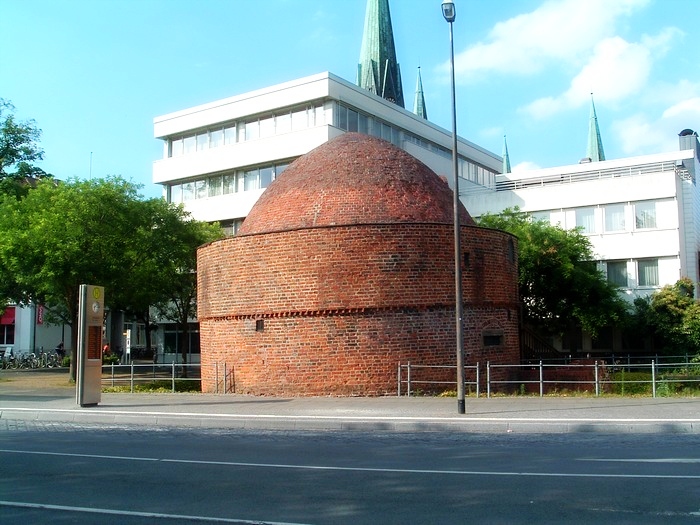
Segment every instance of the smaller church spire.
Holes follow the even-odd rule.
[[[503,159],[502,174],[511,173],[511,168],[508,150],[506,136],[504,133],[503,151],[502,155]]]
[[[605,160],[604,152],[593,98],[593,94],[591,92],[591,106],[589,124],[588,144],[586,156],[592,160],[593,162]]]
[[[418,70],[416,88],[413,113],[425,119],[428,119],[423,90],[421,75],[419,65]]]

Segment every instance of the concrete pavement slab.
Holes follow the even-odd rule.
[[[0,419],[15,419],[105,424],[151,425],[169,427],[235,428],[277,430],[353,430],[391,432],[420,432],[559,433],[582,432],[627,433],[700,433],[700,398],[544,397],[526,397],[466,398],[467,414],[458,415],[456,398],[424,397],[382,397],[370,398],[348,397],[271,398],[229,394],[183,394],[103,393],[101,403],[95,407],[83,408],[76,405],[74,388],[68,384],[60,385],[6,380],[7,374],[0,374]]]

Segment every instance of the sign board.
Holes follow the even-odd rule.
[[[76,380],[76,402],[81,406],[96,406],[101,400],[102,350],[102,329],[104,321],[104,287],[89,285],[80,285],[79,294],[78,339],[77,343],[78,357],[76,364],[77,375]]]

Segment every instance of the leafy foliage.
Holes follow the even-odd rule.
[[[665,354],[689,353],[696,354],[700,353],[700,304],[694,297],[694,284],[689,278],[682,278],[673,285],[667,285],[647,298],[637,299],[635,303],[635,309],[633,317],[637,328],[644,331],[645,335],[652,336],[657,350]]]
[[[36,161],[43,159],[43,151],[38,144],[41,135],[41,131],[32,120],[20,122],[15,119],[14,112],[15,108],[10,102],[0,99],[0,194],[6,194],[13,195],[18,198],[26,194],[32,181],[51,176],[33,164]]]
[[[617,292],[617,288],[610,284],[596,267],[589,240],[577,230],[566,230],[543,221],[535,221],[526,213],[514,207],[498,215],[486,214],[478,221],[481,226],[504,230],[516,236],[519,241],[519,291],[523,305],[524,321],[542,334],[561,334],[576,324],[593,335],[605,326],[621,323],[626,313],[626,305]]]
[[[138,193],[138,186],[117,177],[86,181],[74,180],[58,184],[50,180],[41,181],[20,200],[10,196],[0,197],[0,296],[21,304],[32,302],[50,305],[52,313],[73,327],[77,326],[78,289],[80,284],[98,284],[106,287],[106,307],[112,310],[123,310],[147,319],[149,306],[164,303],[190,281],[195,268],[197,245],[222,235],[220,228],[191,220],[181,208],[157,199],[144,201]],[[76,348],[77,330],[73,330],[72,349]],[[190,234],[190,230],[204,234],[198,235]]]

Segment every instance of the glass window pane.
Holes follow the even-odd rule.
[[[368,134],[368,117],[365,115],[360,113],[358,117],[358,132],[365,134]]]
[[[223,193],[225,194],[236,193],[236,174],[227,174],[223,176]]]
[[[339,129],[346,130],[348,125],[347,120],[347,108],[340,104],[338,104],[336,113],[337,115],[337,120],[336,125]]]
[[[530,214],[532,218],[533,221],[538,222],[543,221],[548,224],[552,223],[551,222],[551,211],[536,211],[538,212],[533,212]]]
[[[206,197],[208,192],[207,187],[207,179],[203,179],[195,181],[195,199],[201,199]]]
[[[183,147],[183,152],[185,155],[190,154],[194,152],[196,147],[196,138],[193,134],[193,136],[186,137],[183,139],[184,149]]]
[[[224,142],[224,132],[221,128],[217,130],[210,131],[210,142],[209,144],[211,148],[214,148],[222,146]]]
[[[176,185],[172,185],[170,189],[170,202],[173,203],[178,204],[182,202],[182,187],[181,183]]]
[[[314,120],[313,125],[317,126],[326,125],[326,118],[325,107],[322,105],[315,107],[314,116]]]
[[[183,202],[185,201],[194,200],[194,183],[192,182],[182,183],[182,198]]]
[[[607,281],[617,286],[624,287],[628,287],[627,274],[627,265],[626,261],[607,261]]]
[[[615,205],[609,205],[605,207],[605,231],[625,231],[625,212],[623,204],[617,204]]]
[[[212,197],[217,196],[222,194],[222,185],[223,177],[219,175],[220,176],[214,176],[209,178],[208,185],[208,196]]]
[[[276,134],[286,133],[292,130],[292,115],[289,113],[285,113],[276,116]]]
[[[269,137],[275,135],[275,117],[268,117],[270,118],[261,119],[259,122],[259,133],[258,138],[264,138]]]
[[[182,138],[178,138],[180,139],[175,139],[171,141],[171,157],[177,157],[182,155],[184,151],[183,148],[183,142]]]
[[[350,132],[358,132],[358,113],[352,109],[348,109],[348,117],[347,130]]]
[[[200,151],[205,150],[209,148],[209,137],[207,132],[203,132],[205,133],[201,133],[196,136],[196,143],[197,141],[196,147],[197,151]]]
[[[635,209],[636,229],[652,228],[657,228],[656,217],[656,203],[652,201],[653,202],[641,202],[635,204]]]
[[[258,169],[255,169],[244,172],[244,191],[248,191],[258,189],[259,187]]]
[[[232,125],[224,128],[224,145],[236,144],[236,126]]]
[[[642,260],[638,261],[638,272],[639,286],[658,286],[659,282],[658,267],[658,259],[649,259],[647,260]]]
[[[585,208],[581,209],[576,209],[576,227],[579,228],[582,233],[595,233],[594,210],[593,208]]]
[[[270,167],[260,168],[260,183],[259,188],[265,188],[271,183],[273,178],[274,169],[271,165]]]
[[[308,126],[308,113],[306,109],[296,111],[291,114],[292,124],[292,129],[295,131],[307,128]]]
[[[256,119],[255,121],[247,122],[245,124],[245,140],[253,140],[259,138],[259,123]]]

